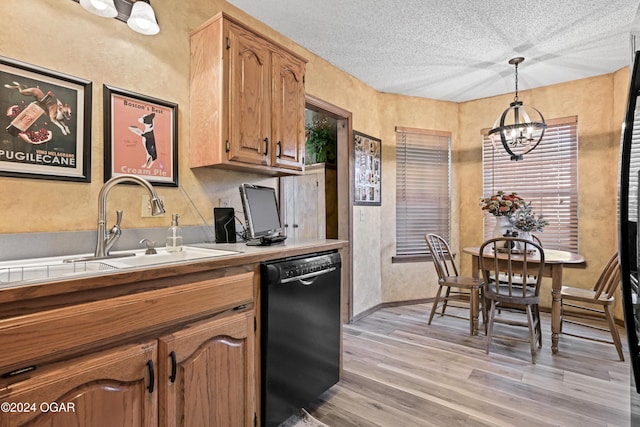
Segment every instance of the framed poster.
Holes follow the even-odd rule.
[[[354,205],[364,205],[381,206],[381,140],[353,130],[354,138],[354,169]]]
[[[133,174],[146,179],[154,185],[165,186],[178,186],[177,131],[177,104],[104,85],[104,133],[105,147],[104,178],[105,182],[112,177],[124,174]]]
[[[90,182],[91,132],[91,114],[92,82],[4,57],[0,57],[0,134],[0,176],[6,176],[71,181]]]

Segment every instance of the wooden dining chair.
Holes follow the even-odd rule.
[[[484,296],[488,304],[488,317],[486,353],[489,354],[493,337],[529,342],[531,351],[531,361],[535,364],[536,342],[541,348],[542,342],[539,308],[539,295],[544,265],[544,252],[541,246],[531,241],[518,238],[505,237],[486,240],[480,248],[479,267],[485,283]],[[516,336],[494,335],[494,323],[499,323],[517,326],[527,326],[529,332],[528,339],[520,338]],[[520,320],[516,317],[522,316],[523,310],[527,321]],[[506,312],[497,316],[496,309]],[[523,249],[511,249],[515,246]],[[513,311],[518,314],[512,315]]]
[[[561,333],[567,335],[605,343],[614,344],[620,360],[624,362],[621,340],[611,311],[611,307],[615,300],[615,294],[621,281],[618,253],[615,253],[608,261],[592,289],[588,289],[565,286],[561,286]],[[591,336],[577,334],[564,331],[562,326],[564,322],[592,329],[611,332],[612,341],[602,339]],[[607,319],[608,329],[591,323],[586,323],[585,316],[595,313],[597,318]],[[585,320],[581,322],[575,319],[579,318]],[[569,306],[572,310],[564,310]]]
[[[428,322],[430,326],[436,312],[441,315],[467,319],[468,318],[445,312],[449,303],[455,301],[463,304],[452,304],[453,307],[468,309],[470,313],[469,315],[470,335],[478,335],[478,319],[479,311],[482,312],[483,323],[486,324],[486,315],[482,295],[482,282],[476,278],[460,276],[454,261],[453,255],[447,242],[440,236],[436,234],[426,234],[425,236],[438,276],[439,287],[432,306]]]

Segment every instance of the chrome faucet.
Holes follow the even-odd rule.
[[[146,180],[135,175],[129,174],[122,174],[109,179],[102,187],[99,194],[98,216],[97,243],[94,257],[105,257],[109,256],[109,252],[121,234],[120,224],[122,219],[122,211],[118,209],[116,223],[107,233],[106,222],[106,201],[109,191],[116,185],[123,182],[133,182],[139,184],[146,189],[150,197],[151,209],[151,214],[154,216],[160,215],[165,212],[163,204],[152,185]]]

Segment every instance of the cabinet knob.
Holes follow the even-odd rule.
[[[278,141],[277,144],[277,149],[278,147],[277,154],[277,158],[281,158],[282,152],[282,145],[281,141]]]
[[[265,144],[265,148],[264,155],[267,156],[269,151],[269,141],[268,137],[265,137],[264,140]]]

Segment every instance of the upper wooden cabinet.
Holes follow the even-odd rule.
[[[190,119],[190,145],[191,167],[216,166],[237,169],[246,169],[274,175],[301,173],[304,168],[304,145],[305,139],[304,116],[304,77],[306,60],[272,41],[262,36],[221,12],[191,33]]]

